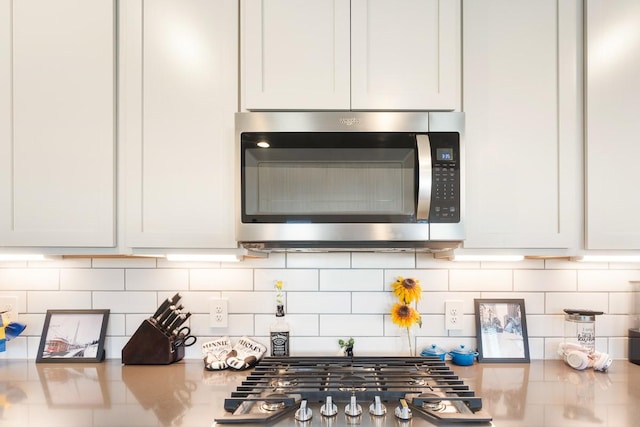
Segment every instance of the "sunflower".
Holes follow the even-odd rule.
[[[392,289],[394,293],[402,303],[408,304],[414,301],[418,301],[420,299],[422,290],[420,285],[420,281],[416,279],[410,278],[405,279],[399,276],[396,281],[392,285]]]
[[[422,325],[421,316],[418,311],[406,304],[395,303],[391,311],[391,318],[393,322],[399,326],[408,328],[415,324]]]

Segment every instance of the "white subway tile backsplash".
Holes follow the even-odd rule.
[[[513,286],[512,271],[508,270],[450,270],[450,291],[513,291]]]
[[[567,270],[514,270],[514,286],[513,290],[517,292],[536,292],[547,291],[552,292],[573,291],[577,291],[577,275],[575,271]]]
[[[287,309],[289,313],[295,314],[304,313],[304,314],[317,313],[321,314],[328,313],[350,313],[351,309],[351,303],[352,293],[348,292],[289,292],[287,295]],[[274,307],[273,303],[270,307]]]
[[[91,292],[85,291],[36,291],[27,293],[28,303],[27,308],[30,313],[44,313],[50,309],[92,309],[92,296]]]
[[[348,315],[320,314],[320,336],[342,336],[346,338],[353,336],[382,336],[384,332],[383,329],[383,320],[381,316],[375,315]]]
[[[254,272],[254,287],[256,291],[271,291],[275,292],[275,283],[279,280],[283,282],[283,291],[317,291],[319,288],[319,275],[318,270],[314,269],[256,269]]]
[[[92,308],[97,309],[110,309],[112,313],[119,313],[132,314],[136,313],[151,316],[157,308],[157,298],[155,292],[138,292],[134,291],[118,292],[107,292],[97,291],[93,293],[93,304]]]
[[[60,290],[104,290],[121,291],[125,289],[125,270],[121,269],[93,269],[78,268],[74,269],[63,269],[60,273]]]
[[[389,313],[394,303],[399,302],[391,292],[354,292],[352,295],[352,308],[351,312],[357,314],[376,314]]]
[[[284,280],[286,311],[292,334],[291,351],[293,355],[332,355],[338,352],[337,340],[354,337],[356,355],[394,355],[407,353],[404,331],[391,321],[390,310],[396,300],[391,291],[391,283],[399,276],[419,279],[424,292],[417,306],[423,318],[423,328],[413,327],[418,351],[434,342],[448,350],[461,344],[476,348],[474,298],[525,299],[531,359],[556,358],[557,343],[564,340],[564,308],[585,308],[605,311],[596,321],[596,346],[601,351],[609,351],[615,359],[627,358],[627,330],[630,320],[628,313],[637,311],[635,293],[640,285],[628,283],[640,280],[640,270],[633,264],[576,263],[565,260],[527,260],[521,263],[460,263],[434,259],[431,254],[417,253],[373,254],[361,253],[278,253],[263,259],[253,259],[238,263],[172,263],[152,258],[83,258],[59,260],[52,263],[0,263],[0,295],[17,295],[19,300],[19,320],[27,323],[27,329],[12,345],[10,356],[35,358],[47,308],[110,308],[111,313],[107,335],[107,357],[119,358],[123,347],[142,322],[149,318],[163,300],[179,292],[186,310],[193,314],[188,323],[198,338],[198,344],[187,349],[186,358],[201,358],[200,344],[213,337],[229,335],[234,343],[242,335],[251,336],[268,346],[268,329],[274,318],[275,304],[274,280]],[[229,327],[212,329],[209,324],[209,300],[213,297],[229,298]],[[462,331],[444,329],[444,302],[450,299],[463,301]]]
[[[296,337],[307,336],[316,337],[319,333],[319,316],[316,314],[287,314],[286,319],[289,324],[290,332],[292,339]],[[255,334],[258,336],[269,336],[270,328],[271,324],[275,321],[275,315],[255,315]]]
[[[640,295],[630,292],[613,292],[609,294],[609,309],[606,311],[611,314],[640,314]]]
[[[125,289],[129,291],[156,290],[184,290],[188,289],[189,279],[189,271],[185,269],[127,269],[125,272]]]
[[[614,337],[624,337],[628,336],[628,329],[633,326],[630,321],[630,317],[626,315],[606,315],[596,316],[595,327],[595,332],[596,336],[605,337],[603,336]]]
[[[9,290],[59,290],[59,269],[0,269],[0,291]]]
[[[364,268],[400,268],[411,269],[415,268],[415,253],[411,252],[385,253],[353,252],[351,261],[352,263],[351,267],[355,269]]]
[[[373,269],[367,269],[363,270],[320,270],[320,291],[380,291],[385,290],[383,282],[383,270]]]
[[[124,314],[110,313],[108,320],[106,334],[109,336],[123,336],[128,335],[128,331],[126,329],[126,315]]]
[[[630,292],[636,288],[630,281],[639,279],[639,271],[629,270],[598,270],[596,271],[578,271],[578,291],[590,292],[594,291],[613,292]]]
[[[250,314],[271,313],[275,313],[275,294],[272,292],[222,292],[221,296],[228,299],[228,309],[230,314]],[[289,302],[290,293],[288,293],[285,303],[287,312],[290,310],[288,300]]]
[[[229,290],[237,291],[244,290],[253,290],[253,270],[223,269],[194,269],[190,271],[189,286],[189,290],[194,291],[198,290],[202,291]]]
[[[286,263],[286,268],[318,268],[327,269],[340,268],[342,269],[351,267],[351,254],[344,252],[335,252],[331,253],[291,253],[287,254]]]
[[[609,306],[608,299],[609,294],[593,292],[593,293],[582,292],[578,294],[566,292],[558,293],[551,292],[547,294],[546,301],[546,306],[545,310],[546,314],[564,314],[563,310],[567,308],[574,309],[586,309],[606,312]]]
[[[531,337],[564,337],[565,332],[564,315],[531,315],[527,314],[526,319],[528,335]]]

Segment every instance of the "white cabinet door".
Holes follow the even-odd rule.
[[[243,108],[252,110],[323,109],[349,109],[350,102],[349,87],[349,0],[315,0],[311,1],[289,0],[243,0],[241,4]]]
[[[306,0],[243,0],[241,13],[242,51],[242,108],[247,110],[460,110],[460,0]]]
[[[156,0],[142,4],[141,0],[129,0],[121,4],[121,136],[126,155],[125,165],[126,217],[126,246],[136,248],[237,248],[234,236],[234,114],[237,108],[238,8],[236,0]]]
[[[532,2],[505,0],[471,0],[463,3],[463,109],[466,114],[466,199],[467,237],[464,248],[566,248],[578,245],[581,217],[581,163],[579,106],[580,102],[580,12],[577,0],[543,0]]]
[[[640,249],[640,197],[637,190],[640,149],[640,53],[640,3],[636,0],[588,0],[586,4],[587,53],[586,112],[586,178],[587,182],[586,209],[586,248],[591,249]]]
[[[0,246],[76,246],[111,247],[115,245],[115,85],[114,59],[115,51],[115,0],[32,0],[0,2]]]
[[[461,52],[460,2],[456,0],[352,0],[351,57],[351,108],[355,110],[366,109],[430,110],[460,110]]]

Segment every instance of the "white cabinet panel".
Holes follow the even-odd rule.
[[[587,55],[586,110],[586,178],[587,182],[586,211],[586,245],[588,249],[640,249],[640,198],[634,189],[638,181],[638,160],[640,156],[640,122],[638,113],[640,109],[640,3],[636,0],[588,0],[586,4]]]
[[[349,15],[349,0],[302,1],[298,0],[243,0],[242,5],[242,43],[243,105],[249,109],[349,109],[350,100],[349,89]]]
[[[352,109],[447,110],[460,110],[460,71],[461,51],[460,2],[449,0],[401,0],[391,2],[387,0],[352,0],[351,57],[351,77]]]
[[[238,10],[236,1],[178,0],[155,0],[148,2],[132,1],[123,4],[121,41],[122,65],[122,127],[123,145],[126,150],[126,246],[137,248],[235,248],[233,215],[234,211],[234,114],[237,108],[237,22]]]
[[[307,0],[243,0],[241,13],[242,55],[242,109],[250,110],[460,110],[460,67],[461,55],[460,32],[460,0]]]
[[[578,244],[580,196],[579,81],[578,77],[579,51],[579,13],[576,1],[548,0],[533,2],[516,2],[508,0],[476,0],[463,3],[463,85],[464,89],[463,108],[466,114],[467,241],[463,244],[467,248],[564,248]]]
[[[57,1],[34,0],[27,1],[2,2],[0,49],[2,106],[0,110],[1,132],[0,146],[2,167],[0,179],[0,246],[78,246],[111,247],[115,245],[115,81],[114,65],[115,45],[115,5],[113,0],[63,0]]]

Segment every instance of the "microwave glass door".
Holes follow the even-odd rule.
[[[359,133],[248,132],[241,135],[241,173],[242,223],[366,222],[399,223],[415,222],[416,202],[416,170],[417,158],[415,134],[403,133]]]

